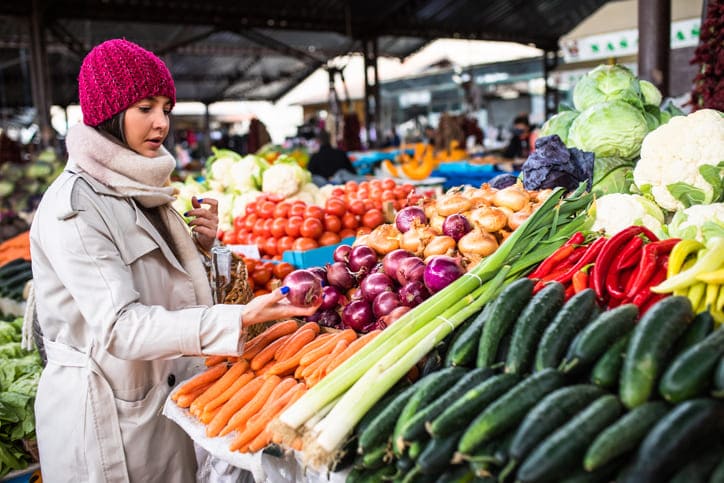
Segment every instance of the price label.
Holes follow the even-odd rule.
[[[247,258],[260,259],[260,255],[259,250],[257,245],[248,245],[234,244],[232,245],[226,245],[232,252],[238,255],[243,256]]]

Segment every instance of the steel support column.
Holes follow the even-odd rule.
[[[669,80],[671,13],[671,0],[638,0],[638,24],[639,36],[638,59],[638,76],[653,83],[661,92],[664,97],[669,96]]]
[[[545,117],[548,118],[557,112],[559,100],[559,93],[557,88],[551,88],[549,82],[550,73],[557,67],[558,61],[557,52],[554,50],[544,50],[543,57],[544,97]]]
[[[39,128],[41,144],[41,149],[50,146],[55,136],[50,121],[50,115],[51,95],[49,86],[47,57],[46,53],[45,22],[44,16],[45,6],[43,0],[32,0],[32,12],[29,20],[31,56],[30,69],[33,103],[37,112],[37,121]]]
[[[363,39],[364,70],[365,92],[365,128],[367,136],[367,143],[368,147],[377,147],[380,138],[379,125],[381,106],[378,70],[377,66],[378,56],[378,39]]]
[[[210,126],[211,122],[210,107],[210,103],[204,103],[205,111],[204,109],[203,130],[203,154],[205,158],[211,157],[211,136],[210,138],[211,131]]]

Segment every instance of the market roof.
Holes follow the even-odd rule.
[[[362,51],[364,38],[378,38],[378,56],[405,58],[435,38],[461,38],[510,41],[531,44],[543,49],[557,49],[557,40],[607,1],[603,0],[410,0],[267,0],[260,2],[225,0],[37,0],[33,1],[0,2],[0,107],[32,106],[28,62],[30,39],[28,21],[34,5],[41,5],[47,31],[46,46],[53,103],[63,105],[77,102],[76,80],[82,58],[89,49],[106,39],[121,37],[136,42],[164,57],[175,78],[178,100],[212,102],[222,100],[277,100],[311,73],[337,56]]]

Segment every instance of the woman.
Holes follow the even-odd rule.
[[[193,444],[180,428],[159,413],[173,386],[201,368],[200,360],[182,356],[237,355],[242,351],[247,326],[264,321],[312,314],[315,309],[290,306],[280,290],[255,299],[246,306],[214,305],[202,260],[182,218],[171,207],[175,192],[167,183],[176,162],[162,144],[169,132],[169,114],[175,102],[175,86],[166,65],[152,53],[126,40],[110,40],[95,47],[84,60],[79,75],[79,94],[84,123],[71,127],[66,140],[69,156],[67,167],[44,195],[31,228],[31,247],[37,312],[48,360],[39,383],[35,409],[41,465],[44,481],[100,482],[104,481],[181,482],[194,480],[195,464]],[[193,237],[200,247],[208,250],[214,242],[218,223],[216,200],[196,200],[190,213]]]

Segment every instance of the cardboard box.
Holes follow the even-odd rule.
[[[352,245],[356,237],[349,237],[344,239],[338,244],[321,247],[305,251],[287,251],[283,253],[282,260],[290,263],[296,268],[324,267],[327,264],[333,262],[333,255],[334,251],[338,246],[343,244]]]

